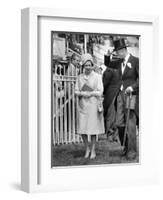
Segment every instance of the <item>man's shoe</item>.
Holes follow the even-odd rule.
[[[122,151],[122,156],[126,156],[127,154],[127,148],[126,145]]]
[[[135,152],[129,152],[126,154],[126,158],[129,160],[135,160],[137,155],[137,153]]]

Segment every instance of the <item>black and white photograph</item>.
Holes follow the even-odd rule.
[[[51,125],[52,129],[51,138],[51,167],[60,167],[119,164],[139,163],[139,145],[140,141],[139,122],[139,75],[140,35],[127,35],[92,33],[64,32],[51,31]]]

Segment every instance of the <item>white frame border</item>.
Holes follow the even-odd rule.
[[[21,73],[21,136],[21,187],[23,191],[30,192],[39,191],[44,189],[39,184],[38,158],[39,148],[38,138],[39,134],[38,125],[38,118],[39,114],[38,105],[38,83],[39,79],[38,72],[38,18],[39,16],[71,18],[78,19],[100,20],[105,21],[109,20],[130,22],[147,23],[151,23],[153,27],[153,31],[154,39],[153,37],[154,45],[153,66],[158,66],[158,22],[159,24],[158,16],[153,16],[135,15],[123,14],[100,12],[87,11],[71,10],[71,12],[63,9],[62,10],[58,10],[46,8],[26,8],[22,9],[21,16],[21,63],[22,68]],[[49,190],[55,190],[55,188],[49,188]]]

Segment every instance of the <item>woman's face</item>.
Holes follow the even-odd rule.
[[[87,61],[84,65],[84,70],[86,75],[87,73],[87,75],[91,73],[93,69],[94,69],[91,61]]]

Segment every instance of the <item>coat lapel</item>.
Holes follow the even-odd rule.
[[[123,76],[128,72],[129,68],[127,65],[127,63],[124,71],[122,75]]]
[[[120,65],[118,69],[118,70],[120,77],[122,76],[121,63],[118,65]]]
[[[130,53],[130,56],[126,64],[126,66],[124,72],[122,76],[124,76],[130,69],[127,64],[128,63],[132,63],[132,55]]]

